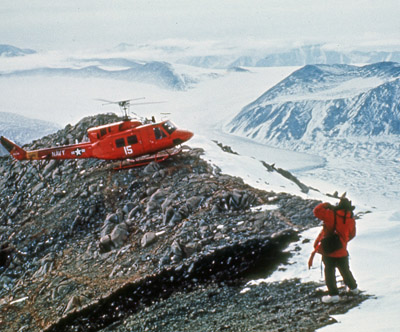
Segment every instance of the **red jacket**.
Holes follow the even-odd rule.
[[[341,249],[337,250],[330,254],[325,254],[322,249],[320,245],[320,241],[324,238],[325,234],[329,233],[333,231],[334,223],[334,211],[326,207],[330,204],[328,203],[321,203],[316,206],[313,212],[315,216],[319,219],[323,221],[323,228],[314,243],[314,248],[322,255],[333,257],[341,257],[348,256],[347,245],[348,242],[356,236],[356,230],[355,221],[353,217],[351,212],[343,210],[336,211],[336,230],[340,237],[343,246]]]

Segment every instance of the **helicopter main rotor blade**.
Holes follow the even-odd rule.
[[[113,104],[123,105],[130,102],[130,101],[139,100],[145,99],[145,97],[139,97],[141,98],[136,98],[125,100],[117,101],[113,101],[102,99],[94,99],[96,100],[104,102],[103,106],[104,105]]]
[[[137,103],[133,103],[129,105],[131,106],[143,105],[150,104],[155,104],[166,103],[166,101],[161,101],[159,102],[149,102]]]
[[[103,99],[94,99],[98,101],[104,102],[104,104],[102,105],[112,104],[116,103],[115,102]]]

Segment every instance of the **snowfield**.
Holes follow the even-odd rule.
[[[325,142],[305,142],[307,149],[303,147],[300,152],[289,151],[297,146],[288,146],[284,149],[264,145],[249,139],[231,135],[222,130],[226,124],[246,106],[298,68],[292,67],[248,68],[247,73],[213,69],[201,70],[187,66],[180,66],[177,71],[192,82],[186,90],[180,91],[164,89],[155,85],[112,79],[32,76],[26,77],[0,77],[0,103],[2,111],[54,122],[63,126],[69,123],[75,123],[84,116],[109,112],[118,112],[114,105],[103,106],[96,99],[118,100],[143,97],[150,102],[166,101],[157,105],[147,105],[134,107],[130,110],[146,118],[155,115],[157,119],[167,116],[179,127],[193,131],[196,135],[187,144],[204,148],[206,152],[204,158],[226,173],[242,177],[249,185],[268,190],[293,193],[305,197],[328,200],[326,193],[345,192],[357,207],[356,212],[364,214],[357,222],[358,236],[350,243],[351,267],[361,289],[373,297],[345,315],[335,316],[339,323],[321,329],[321,331],[395,331],[400,325],[400,279],[400,211],[398,203],[400,198],[400,187],[398,182],[400,173],[400,138],[396,136],[381,137],[374,140],[362,138],[343,140],[343,149]],[[302,238],[298,244],[293,244],[288,250],[292,249],[297,245],[301,247],[301,251],[294,251],[291,264],[285,267],[286,271],[278,271],[266,280],[300,277],[304,280],[321,281],[319,258],[314,259],[314,269],[307,270],[307,262],[313,240],[320,229],[312,229],[302,234]],[[289,170],[304,183],[316,189],[304,195],[299,187],[276,173],[269,173],[261,161]],[[361,90],[367,89],[378,82],[357,78],[329,91],[332,95],[345,94],[357,87]],[[213,140],[229,146],[240,155],[222,152]],[[252,283],[247,287],[255,287],[260,280]],[[302,243],[304,239],[311,239],[309,243]]]

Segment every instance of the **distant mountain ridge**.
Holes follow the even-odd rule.
[[[306,45],[283,52],[270,54],[259,60],[256,64],[256,66],[266,67],[273,66],[303,66],[309,64],[363,64],[387,61],[400,62],[400,52],[375,51],[371,52],[353,51],[345,52],[327,48],[322,45]]]
[[[31,54],[35,54],[36,52],[35,50],[29,49],[23,49],[10,45],[4,44],[0,44],[0,56],[9,57],[23,56],[26,55]]]
[[[249,67],[266,67],[289,66],[304,66],[308,64],[367,64],[387,61],[400,62],[400,52],[398,51],[349,51],[340,51],[329,48],[322,45],[306,45],[280,52],[270,52],[266,51],[258,54],[236,55],[211,55],[183,57],[177,61],[189,65],[210,68],[226,68],[242,66]]]
[[[30,142],[33,140],[57,131],[62,127],[50,122],[34,119],[29,118],[12,113],[6,112],[0,112],[0,135],[9,138],[17,143],[22,145]],[[0,145],[0,155],[4,155],[8,154],[4,148]]]
[[[37,75],[54,76],[88,77],[101,78],[116,79],[134,81],[138,81],[157,85],[166,88],[178,90],[184,90],[186,86],[185,78],[178,74],[169,63],[156,61],[144,62],[141,63],[125,59],[110,58],[108,59],[90,59],[85,61],[100,63],[97,65],[92,65],[79,68],[56,68],[44,67],[40,68],[14,71],[0,75],[4,77],[25,76]]]
[[[384,135],[400,135],[400,64],[392,62],[382,62],[361,67],[345,65],[308,65],[298,70],[267,91],[256,100],[243,108],[226,127],[229,132],[264,142],[272,142],[280,145],[301,140],[309,142],[324,139],[350,137],[364,137]]]
[[[175,58],[171,63],[183,64],[197,67],[225,69],[235,67],[265,67],[288,66],[303,66],[309,64],[368,64],[387,61],[400,62],[400,51],[368,51],[352,50],[346,51],[323,44],[306,45],[295,47],[282,51],[273,51],[256,49],[252,50],[241,50],[237,48],[221,49],[214,54],[204,51],[203,54],[193,55],[184,55],[188,48],[183,46],[159,45],[135,45],[126,43],[122,43],[112,50],[106,50],[109,52],[126,52],[146,50],[149,54],[163,51],[165,56]],[[0,57],[14,57],[37,53],[35,50],[18,48],[12,45],[0,44]],[[134,63],[135,61],[123,59],[97,59],[98,61],[111,62],[126,60],[126,63]]]

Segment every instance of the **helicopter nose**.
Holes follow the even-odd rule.
[[[192,132],[185,130],[178,130],[176,134],[177,138],[176,137],[173,141],[175,145],[177,145],[187,141],[191,138],[192,138],[194,134]]]
[[[186,141],[192,138],[194,134],[191,132],[186,130],[184,131],[183,132],[183,140]]]

